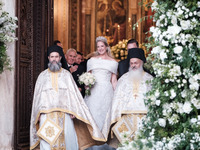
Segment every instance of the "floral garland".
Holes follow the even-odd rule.
[[[119,43],[111,47],[111,51],[112,55],[116,58],[115,59],[123,60],[126,59],[128,53],[127,50],[127,44],[128,40],[124,39],[124,40],[117,42]]]
[[[146,119],[143,123],[143,127],[139,130],[135,140],[126,139],[118,149],[119,150],[136,150],[140,149],[151,150],[181,150],[186,149],[191,150],[200,149],[200,72],[200,24],[199,20],[200,16],[200,1],[196,0],[175,0],[171,1],[159,0],[155,0],[150,7],[155,11],[154,20],[157,26],[149,28],[152,35],[149,39],[148,48],[153,47],[152,51],[148,58],[152,60],[152,64],[153,70],[156,76],[152,82],[152,90],[147,95],[145,102],[148,107],[148,111]]]
[[[7,54],[6,49],[7,49],[6,44],[14,41],[18,39],[15,36],[15,30],[17,27],[16,23],[17,19],[16,17],[10,17],[8,12],[4,11],[3,10],[3,4],[4,3],[0,2],[0,74],[5,70],[10,70],[12,68],[10,62],[11,64],[11,62]]]

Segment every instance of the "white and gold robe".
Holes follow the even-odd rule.
[[[122,119],[122,117],[127,119],[124,120],[128,121],[131,126],[132,133],[136,131],[140,122],[136,121],[139,120],[147,113],[147,108],[144,103],[145,94],[151,89],[151,85],[146,83],[146,81],[150,81],[153,77],[149,74],[145,72],[143,72],[143,76],[142,76],[141,80],[136,83],[130,82],[129,77],[129,72],[128,72],[122,76],[118,81],[114,95],[112,103],[112,107],[110,111],[110,115],[107,115],[107,121],[108,127]],[[108,134],[106,130],[102,132],[104,135]]]
[[[88,130],[88,132],[91,136],[91,138],[97,141],[101,141],[105,142],[107,137],[104,137],[98,128],[87,107],[76,84],[73,79],[72,75],[66,70],[62,69],[58,72],[54,73],[47,69],[41,73],[38,78],[35,87],[33,102],[32,106],[32,110],[30,126],[30,149],[35,149],[40,142],[40,139],[37,134],[39,128],[40,118],[43,114],[47,114],[47,117],[54,121],[52,114],[57,113],[56,116],[59,116],[59,120],[58,124],[62,127],[62,123],[64,118],[62,114],[71,114],[75,116],[77,120],[79,120],[84,123]],[[69,142],[65,144],[70,144]],[[86,148],[90,146],[89,144]]]

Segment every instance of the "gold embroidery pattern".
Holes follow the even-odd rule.
[[[53,73],[55,72],[51,72],[51,78],[53,90],[54,88],[57,92],[58,90],[58,73],[57,72]]]
[[[120,129],[118,129],[120,133],[123,132],[127,132],[128,130],[127,126],[126,126],[124,122],[119,128]]]
[[[46,129],[45,127],[45,132],[47,137],[51,137],[55,135],[55,132],[54,127],[50,126],[49,125]]]
[[[134,99],[135,101],[138,96],[138,94],[141,82],[143,78],[144,72],[142,74],[142,78],[140,80],[136,81],[133,82],[133,93]]]
[[[138,81],[137,81],[133,83],[133,93],[135,100],[137,98],[139,89],[140,82]]]
[[[63,128],[63,130],[59,136],[58,138],[52,146],[51,144],[51,150],[66,150],[66,146],[64,134],[65,114],[64,112],[52,112],[48,114],[48,118],[55,122],[57,124],[62,128]]]

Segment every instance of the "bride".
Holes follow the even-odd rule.
[[[97,125],[102,132],[102,128],[103,129],[107,113],[112,104],[113,92],[116,86],[117,82],[117,74],[118,62],[113,59],[111,55],[111,51],[109,46],[105,37],[100,36],[96,38],[96,43],[97,51],[96,51],[94,56],[89,59],[87,63],[87,71],[92,73],[95,77],[96,81],[95,85],[92,87],[91,91],[91,95],[85,97],[85,101]]]

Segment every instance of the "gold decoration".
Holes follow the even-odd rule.
[[[140,86],[140,85],[142,78],[141,79],[133,82],[133,95],[136,101],[136,97],[137,98]],[[143,71],[142,76],[143,78],[144,73]]]
[[[116,136],[119,141],[122,142],[123,137],[121,136],[123,132],[126,132],[130,134],[126,135],[129,137],[130,136],[132,132],[132,128],[130,122],[126,119],[124,118],[126,117],[122,117],[114,126],[112,129],[112,130]]]
[[[128,130],[128,129],[125,124],[124,122],[119,128],[120,129],[118,129],[120,133],[123,132],[127,132]]]
[[[133,94],[136,100],[136,97],[137,99],[139,89],[140,81],[137,81],[133,83]]]
[[[51,120],[50,119],[46,119],[46,121],[45,121],[37,132],[38,137],[39,136],[51,145],[53,145],[56,141],[62,132],[64,130],[61,127]]]
[[[53,126],[47,126],[49,127],[45,128],[45,132],[47,137],[51,137],[55,135],[55,131]]]

